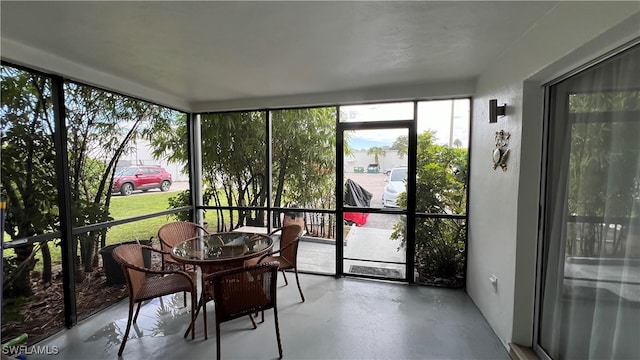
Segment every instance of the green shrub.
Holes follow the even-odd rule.
[[[416,219],[415,240],[415,260],[420,282],[451,287],[461,287],[464,283],[464,274],[466,235],[466,223],[464,219],[442,217],[443,214],[464,214],[466,205],[467,161],[467,150],[434,144],[432,132],[426,132],[418,136],[416,195],[416,211],[436,215],[431,217]],[[395,225],[391,238],[402,239],[401,246],[406,246],[406,216],[401,216],[399,222]],[[407,206],[406,192],[399,195],[397,202],[402,208]]]

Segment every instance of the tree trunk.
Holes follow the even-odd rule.
[[[100,247],[98,242],[95,242],[94,246],[92,264],[92,270],[98,267],[99,263],[99,253]],[[101,236],[100,244],[104,243],[105,241],[106,236]]]
[[[35,260],[32,255],[34,244],[28,244],[28,245],[17,247],[15,248],[16,260],[19,265],[19,271],[16,275],[13,285],[13,294],[16,296],[29,296],[33,294],[30,281],[30,276],[31,272],[35,266]]]
[[[44,284],[50,284],[52,280],[52,265],[50,249],[47,241],[41,243],[41,249],[43,265],[42,276],[42,280]]]
[[[76,256],[74,264],[75,278],[75,283],[79,283],[83,282],[85,273],[84,273],[80,256]]]
[[[84,272],[87,273],[93,272],[94,243],[95,245],[95,241],[87,241],[82,244],[83,249],[82,250],[82,255],[81,259]]]

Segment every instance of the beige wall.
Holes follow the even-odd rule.
[[[471,159],[467,291],[505,346],[512,342],[531,346],[533,328],[536,254],[537,242],[543,109],[543,84],[633,39],[640,36],[640,7],[637,2],[561,2],[548,13],[520,40],[478,79],[473,104]],[[495,131],[504,130],[511,134],[510,143],[511,154],[506,172],[492,169],[491,152],[494,148]],[[507,103],[506,116],[492,124],[488,123],[488,99],[497,99],[499,104]],[[497,288],[493,287],[489,279],[494,274],[498,279]]]

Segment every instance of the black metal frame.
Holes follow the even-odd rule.
[[[415,194],[416,188],[416,183],[415,179],[416,173],[417,125],[416,126],[417,110],[417,105],[418,101],[413,101],[414,109],[413,119],[407,120],[378,121],[356,122],[342,122],[338,121],[337,133],[344,144],[344,131],[361,130],[400,129],[408,129],[408,157],[407,194]],[[407,217],[406,223],[407,229],[407,246],[405,256],[405,265],[406,269],[413,269],[414,265],[415,249],[415,209],[416,207],[415,196],[407,197],[407,209],[380,209],[349,207],[344,207],[344,191],[338,191],[337,207],[339,208],[342,216],[347,211],[352,211],[371,214],[372,213],[402,215]],[[414,283],[413,270],[409,271],[405,271],[405,281],[409,283]],[[343,184],[341,179],[344,179],[344,165],[337,172],[337,183]],[[340,262],[342,272],[335,274],[338,276],[344,276],[343,264],[344,256],[341,257]],[[357,277],[372,278],[372,276],[348,273],[349,276]],[[344,233],[344,224],[340,221],[340,234]],[[340,151],[341,156],[344,152],[344,146],[343,146]],[[384,280],[393,280],[398,281],[398,279],[389,278]]]
[[[416,205],[415,196],[410,198],[406,209],[360,208],[342,206],[344,194],[344,159],[342,155],[344,148],[344,142],[343,131],[348,130],[398,128],[405,128],[409,129],[408,176],[407,191],[415,194],[416,190],[417,142],[417,125],[418,103],[424,101],[430,101],[435,99],[415,99],[402,101],[395,100],[348,104],[355,105],[395,103],[400,102],[413,102],[414,110],[413,119],[401,120],[354,122],[340,122],[340,107],[347,104],[337,105],[322,104],[310,107],[260,108],[215,112],[204,112],[198,114],[219,114],[243,112],[264,112],[266,117],[267,148],[265,154],[267,164],[271,164],[272,152],[271,111],[335,107],[336,113],[336,209],[285,208],[272,206],[272,173],[268,170],[267,201],[267,206],[255,207],[227,206],[220,207],[210,206],[196,206],[194,210],[213,210],[217,209],[234,211],[261,210],[267,212],[267,218],[271,219],[274,212],[292,211],[336,214],[336,219],[342,219],[345,211],[354,211],[366,213],[399,214],[407,215],[407,237],[406,266],[408,270],[404,279],[391,278],[383,280],[402,281],[409,283],[414,283],[413,270],[415,266],[415,219],[433,217],[451,219],[465,219],[465,235],[468,235],[469,185],[469,175],[471,171],[471,152],[468,153],[467,201],[465,214],[433,214],[416,212]],[[335,278],[345,277],[343,262],[344,258],[344,246],[337,246],[344,243],[344,222],[338,221],[336,225],[336,249]],[[348,276],[355,277],[382,279],[379,277],[349,273]],[[468,248],[465,236],[465,261],[464,266],[465,272],[467,267],[467,254]],[[449,100],[462,99],[472,99],[469,97],[453,97]],[[469,148],[471,148],[471,125],[469,131]],[[315,272],[305,271],[299,271],[305,273],[324,275]],[[267,231],[271,231],[271,222],[269,222]],[[466,288],[466,277],[464,285]]]
[[[122,94],[83,83],[56,75],[46,73],[4,61],[0,61],[2,65],[11,67],[50,78],[53,84],[52,90],[55,126],[54,144],[56,153],[56,170],[58,185],[58,205],[60,209],[60,231],[15,240],[5,244],[5,249],[30,243],[46,241],[56,238],[62,239],[62,267],[64,291],[65,325],[68,329],[77,323],[77,315],[74,272],[75,262],[75,254],[72,244],[73,235],[127,223],[189,210],[193,219],[197,221],[197,210],[216,209],[210,206],[196,206],[196,199],[200,196],[199,187],[200,179],[195,177],[196,171],[193,161],[195,145],[194,124],[196,116],[215,112],[187,113],[188,149],[188,164],[191,192],[191,205],[169,210],[75,228],[71,227],[70,190],[67,181],[69,173],[68,168],[65,113],[64,98],[64,82],[70,82],[150,103],[149,101]],[[229,210],[265,210],[269,219],[275,211],[292,210],[319,213],[334,213],[339,220],[343,218],[345,208],[341,205],[344,197],[344,186],[341,180],[344,176],[344,162],[342,154],[338,149],[344,149],[343,130],[372,129],[405,127],[409,129],[409,152],[408,157],[409,169],[407,190],[415,194],[416,186],[417,112],[418,102],[434,99],[412,99],[401,102],[414,102],[414,118],[406,120],[359,122],[361,123],[340,122],[340,105],[320,104],[310,107],[297,107],[266,109],[245,109],[241,112],[264,111],[266,115],[265,127],[268,139],[265,157],[271,165],[272,150],[271,111],[327,107],[335,107],[336,133],[336,209],[296,209],[271,206],[272,196],[272,175],[269,171],[267,191],[268,201],[267,207],[220,207]],[[408,246],[406,256],[407,275],[404,281],[413,283],[413,269],[415,265],[415,235],[415,222],[415,218],[433,216],[451,218],[465,218],[468,226],[468,215],[416,214],[415,196],[405,210],[392,210],[348,207],[348,211],[358,211],[370,213],[406,214],[407,220]],[[343,246],[337,246],[344,243],[344,224],[338,221],[336,231],[336,277],[344,276],[343,260],[344,256]],[[400,102],[400,100],[367,102],[379,104]],[[183,111],[162,104],[152,103],[179,112]],[[354,277],[375,278],[367,275],[348,274]],[[470,175],[471,152],[469,152],[468,166]],[[238,111],[226,111],[214,113],[229,113]],[[350,105],[363,105],[368,103],[355,103]],[[467,199],[470,190],[467,186]]]
[[[164,107],[173,111],[184,112],[177,109],[138,98],[97,87],[53,74],[47,73],[5,61],[1,61],[2,66],[6,66],[51,79],[52,85],[52,102],[55,130],[54,137],[55,161],[55,168],[58,192],[58,206],[60,210],[60,227],[58,231],[15,240],[3,244],[4,249],[60,238],[63,286],[65,327],[69,328],[75,325],[78,320],[76,303],[75,276],[74,272],[76,255],[73,246],[73,236],[84,232],[107,228],[112,226],[165,215],[193,209],[191,206],[163,211],[151,214],[147,214],[125,219],[100,223],[76,228],[72,228],[70,202],[71,196],[68,182],[69,176],[67,152],[67,132],[64,99],[64,83],[69,82],[116,94],[140,101]]]

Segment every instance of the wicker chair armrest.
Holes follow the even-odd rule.
[[[196,280],[194,274],[195,273],[191,273],[184,271],[180,270],[178,271],[174,271],[170,273],[183,276],[187,278],[191,284],[192,288],[196,289]]]
[[[246,244],[250,249],[251,247],[251,243],[264,240],[264,236],[256,234],[252,235],[246,243]]]
[[[157,238],[159,238],[160,246],[164,248],[165,247],[172,248],[172,245],[171,245],[166,242],[160,237]]]
[[[274,255],[281,252],[282,251],[293,245],[301,239],[299,238],[297,238],[282,248],[281,248],[277,250],[266,253],[259,258],[258,263],[259,263],[265,258],[269,256]]]
[[[158,249],[151,246],[145,245],[141,245],[141,248],[144,249],[149,250],[153,252],[159,253],[167,255],[170,255],[170,252],[162,250],[163,249]]]
[[[165,275],[175,274],[179,274],[184,275],[190,278],[191,278],[192,275],[191,275],[187,272],[180,270],[175,270],[171,271],[167,270],[154,270],[126,263],[127,264],[121,264],[125,267],[136,271],[152,274]]]
[[[284,226],[283,226],[276,228],[271,231],[266,235],[271,236],[277,233],[278,232],[282,231],[284,228]],[[307,232],[306,231],[304,227],[302,227],[302,231],[300,235],[302,235]]]
[[[264,239],[264,236],[261,234],[252,234],[248,241],[249,243],[255,241]],[[267,236],[269,236],[268,234]]]
[[[280,231],[284,228],[283,227],[279,227],[274,229],[266,235],[271,236]]]
[[[209,235],[215,235],[210,237],[209,236],[209,241],[215,238],[219,243],[219,245],[224,246],[225,244],[225,243],[223,239],[220,235],[206,233]]]

